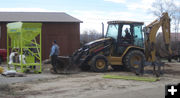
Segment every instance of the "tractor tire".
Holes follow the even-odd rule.
[[[91,65],[92,70],[96,72],[106,72],[108,69],[108,62],[107,58],[103,55],[98,55],[94,57],[93,57]]]
[[[123,60],[124,60],[124,64],[127,70],[128,69],[131,71],[137,73],[135,74],[139,74],[143,72],[144,66],[143,67],[142,62],[146,61],[145,60],[145,56],[144,53],[139,50],[133,50],[129,51]],[[137,64],[138,63],[140,64]]]

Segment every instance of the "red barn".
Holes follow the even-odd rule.
[[[24,22],[31,22],[36,23],[34,22],[42,23],[42,57],[43,59],[47,59],[49,56],[50,50],[52,43],[53,40],[56,40],[58,45],[60,46],[60,55],[66,56],[71,55],[74,51],[80,47],[80,23],[82,23],[83,22],[65,13],[55,12],[0,12],[0,49],[6,48],[7,46],[7,31],[6,24],[11,22],[15,22],[19,21]]]

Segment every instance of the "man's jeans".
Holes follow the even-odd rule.
[[[56,62],[57,58],[57,55],[52,55],[51,58],[51,62],[54,72],[57,72],[56,68],[57,68]]]

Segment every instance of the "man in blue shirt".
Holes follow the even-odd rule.
[[[59,47],[56,43],[56,40],[55,40],[51,43],[53,44],[51,50],[50,54],[51,60],[51,62],[54,72],[57,73],[56,67],[57,69],[56,61],[57,57],[59,54]]]

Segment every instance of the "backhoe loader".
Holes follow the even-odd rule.
[[[59,56],[57,61],[58,65],[58,70],[63,70],[67,72],[71,70],[76,70],[74,69],[79,68],[83,70],[88,70],[90,69],[96,72],[104,72],[108,70],[108,66],[110,66],[114,69],[118,69],[121,66],[125,67],[125,68],[135,72],[141,68],[142,68],[142,65],[146,65],[146,62],[151,62],[152,65],[157,65],[156,50],[155,51],[156,38],[156,34],[159,28],[162,27],[163,35],[166,47],[170,56],[172,54],[170,46],[170,19],[168,15],[168,13],[163,13],[162,16],[143,28],[141,27],[145,24],[143,22],[125,21],[109,21],[108,24],[107,32],[104,38],[103,38],[87,43],[82,47],[73,53],[73,55],[68,57]],[[128,37],[127,36],[127,32],[128,34],[129,32]]]

